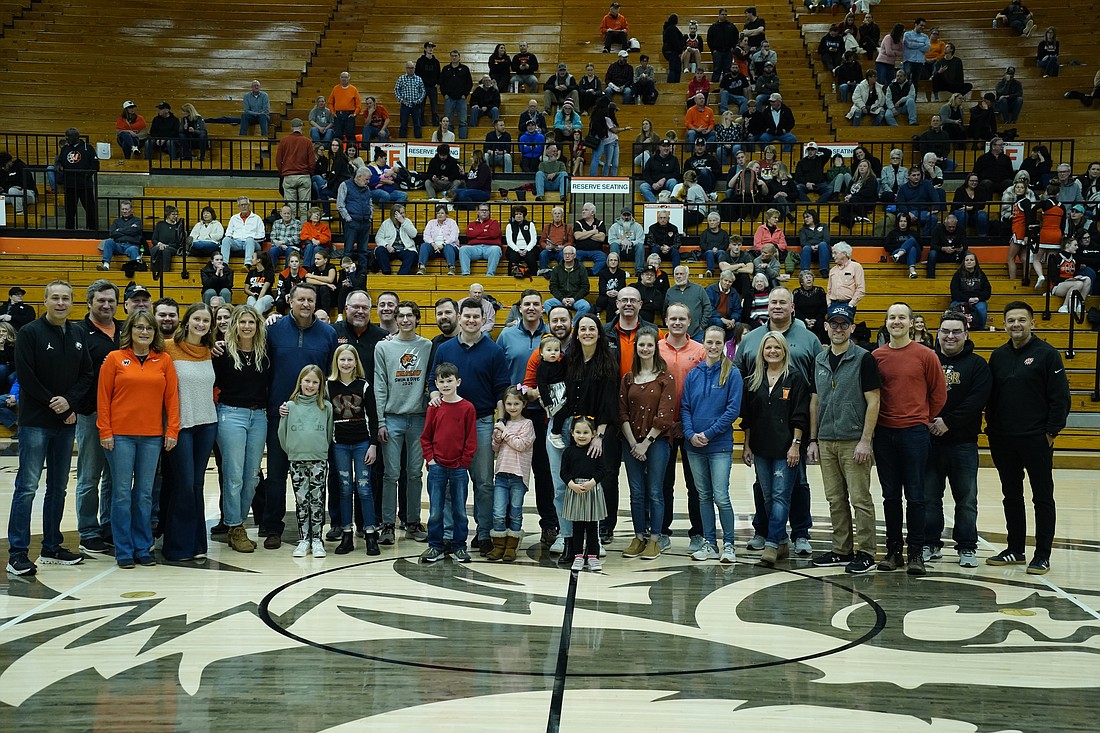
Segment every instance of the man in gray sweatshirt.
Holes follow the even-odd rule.
[[[691,324],[688,336],[694,340],[701,343],[705,329],[709,323],[712,309],[709,297],[703,287],[690,281],[690,269],[685,265],[679,265],[673,270],[674,282],[665,295],[665,307],[677,303],[685,305],[690,311]]]
[[[384,457],[382,520],[384,525],[393,525],[395,521],[397,487],[402,467],[402,455],[407,478],[406,537],[419,541],[426,541],[427,533],[420,521],[423,457],[419,438],[424,426],[427,403],[426,390],[432,347],[431,341],[415,333],[421,318],[418,306],[410,301],[401,301],[396,308],[397,333],[392,338],[378,342],[375,348],[373,384],[378,417],[378,431]]]

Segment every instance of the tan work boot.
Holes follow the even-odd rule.
[[[622,555],[623,558],[635,558],[642,554],[645,549],[646,545],[645,541],[635,536],[631,541],[627,548],[623,550]]]
[[[232,550],[244,553],[252,553],[255,548],[248,538],[243,525],[238,525],[229,529],[228,536],[228,543]]]
[[[510,563],[515,562],[517,555],[517,550],[523,533],[519,531],[507,531],[505,539],[505,547],[502,560],[506,563]]]
[[[491,531],[491,537],[493,545],[492,549],[485,556],[488,561],[493,562],[497,562],[503,559],[505,552],[506,538],[507,540],[506,532]]]
[[[661,550],[658,540],[658,536],[656,534],[651,535],[645,547],[640,556],[644,560],[650,560],[655,559],[661,555]]]

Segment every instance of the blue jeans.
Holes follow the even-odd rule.
[[[640,184],[639,189],[644,199],[649,203],[657,202],[658,197],[650,183],[644,182]],[[668,177],[664,185],[664,189],[670,192],[674,189],[678,182],[674,179]]]
[[[902,496],[906,501],[905,519],[908,530],[908,553],[921,553],[924,542],[925,510],[924,491],[925,475],[930,443],[928,428],[924,424],[908,428],[891,428],[877,427],[873,438],[873,449],[883,495],[883,503],[886,532],[887,551],[900,554],[906,544],[902,532]]]
[[[376,522],[374,511],[375,506],[370,479],[371,470],[365,463],[366,454],[370,446],[370,441],[348,444],[336,442],[333,446],[333,461],[338,476],[340,488],[340,512],[343,519],[343,528],[346,533],[354,529],[353,492],[358,494],[363,514],[363,529],[370,531],[374,529]]]
[[[380,189],[371,190],[371,200],[382,209],[386,209],[388,204],[397,203],[405,203],[408,199],[408,194],[402,190],[387,191]]]
[[[956,301],[952,301],[950,305],[951,309],[961,309],[965,304],[974,310],[974,321],[969,330],[984,330],[986,326],[988,315],[988,303],[985,301],[980,301],[974,304],[969,304]]]
[[[569,178],[566,173],[559,172],[553,181],[549,181],[546,174],[541,171],[537,171],[535,175],[535,187],[537,196],[542,196],[545,194],[547,183],[551,183],[562,197],[566,195],[566,190]]]
[[[398,414],[386,413],[388,439],[382,446],[384,470],[383,483],[383,523],[394,524],[398,484],[402,469],[401,457],[405,457],[404,469],[407,483],[406,507],[406,522],[420,524],[421,508],[423,461],[422,447],[419,438],[424,428],[425,414]]]
[[[886,111],[887,125],[896,126],[897,124],[896,118],[901,111],[906,113],[908,125],[915,125],[917,121],[916,104],[914,98],[907,98],[900,108],[896,107]]]
[[[819,269],[823,271],[828,271],[831,260],[831,253],[829,245],[824,242],[820,242],[816,247],[819,265]],[[804,246],[801,253],[800,266],[800,270],[809,270],[812,262],[812,258],[814,250],[814,246]]]
[[[163,436],[132,436],[114,435],[114,450],[104,452],[110,465],[114,483],[111,503],[111,523],[116,560],[119,564],[151,556],[153,541],[151,524],[152,490],[153,481],[163,442]]]
[[[397,274],[402,275],[412,274],[415,269],[417,261],[417,254],[413,249],[398,250],[391,253],[384,247],[376,246],[374,250],[376,261],[382,274],[390,275],[392,272],[391,260],[395,259],[399,261],[400,266]]]
[[[785,457],[776,459],[766,458],[756,455],[754,459],[755,472],[767,507],[769,521],[767,531],[766,546],[777,547],[788,543],[786,527],[790,510],[791,494],[799,475],[798,467],[789,467]]]
[[[720,80],[721,73],[729,69],[733,58],[733,50],[724,51],[711,49],[713,65],[711,79],[712,83]]]
[[[140,259],[140,248],[136,245],[115,242],[113,239],[108,239],[103,242],[102,261],[110,263],[115,254],[125,254],[130,260],[135,261]]]
[[[732,453],[726,451],[703,453],[688,449],[687,454],[690,468],[695,481],[698,497],[703,535],[708,542],[716,545],[715,504],[718,509],[718,518],[722,527],[724,542],[734,543],[735,516],[729,494],[729,480],[732,467]]]
[[[523,501],[528,487],[518,475],[503,473],[498,473],[495,478],[493,502],[493,531],[500,532],[507,530],[518,532],[522,530],[523,510]]]
[[[492,524],[494,485],[494,452],[492,448],[492,436],[494,420],[492,414],[477,419],[477,448],[469,472],[474,491],[473,510],[477,533],[477,538],[481,540],[489,538]]]
[[[672,247],[667,255],[662,255],[659,250],[659,245],[655,245],[650,248],[648,254],[652,255],[655,254],[662,258],[660,259],[670,261],[673,268],[678,267],[680,263],[681,257],[679,248]]]
[[[960,229],[964,230],[966,229],[971,217],[973,217],[976,225],[978,235],[982,237],[986,236],[988,232],[988,225],[989,219],[988,214],[984,209],[969,213],[961,209],[952,212],[958,220]]]
[[[620,151],[618,140],[609,142],[604,139],[593,153],[590,165],[589,176],[613,176],[617,175]],[[604,162],[601,169],[600,161],[602,155]]]
[[[470,126],[476,126],[482,114],[487,116],[495,123],[499,117],[499,107],[491,107],[486,113],[482,113],[478,107],[471,107],[469,114],[469,122]]]
[[[223,237],[220,248],[224,261],[228,264],[230,260],[230,256],[232,252],[244,252],[244,263],[251,263],[253,253],[260,248],[258,242],[254,239],[238,239],[227,237]]]
[[[567,539],[572,537],[573,531],[572,521],[564,517],[564,499],[568,488],[560,476],[561,462],[564,450],[557,448],[547,440],[545,445],[549,466],[554,488],[554,506],[558,517],[559,533],[561,537]],[[565,446],[569,446],[571,442],[571,433],[572,417],[564,419],[561,436]],[[552,423],[548,427],[547,436],[552,430]]]
[[[922,249],[915,237],[910,237],[895,250],[891,253],[901,250],[905,253],[904,258],[907,264],[911,267],[915,266],[919,261]]]
[[[368,125],[364,127],[361,137],[361,144],[365,147],[373,140],[377,139],[381,142],[388,142],[390,139],[390,133],[388,129],[384,131],[371,125]]]
[[[333,127],[323,133],[319,129],[311,127],[309,132],[311,140],[316,143],[321,143],[327,145],[334,138],[335,132],[335,128]]]
[[[575,313],[575,319],[591,311],[592,307],[585,299],[574,300],[572,308]],[[553,308],[559,306],[563,306],[562,302],[555,298],[548,298],[544,304],[544,309],[548,312]]]
[[[457,128],[457,139],[466,139],[468,133],[467,102],[466,98],[453,99],[448,96],[445,100],[443,114],[451,120],[452,127]]]
[[[630,86],[626,86],[621,90],[622,98],[622,105],[630,105],[633,101],[634,94],[633,90]],[[603,93],[610,98],[616,93],[610,86],[606,86]]]
[[[368,244],[371,233],[371,221],[367,219],[359,220],[344,221],[345,238],[343,251],[345,256],[350,256],[358,261],[358,265],[361,269],[366,267],[367,261]]]
[[[977,500],[978,448],[976,443],[963,443],[955,445],[932,445],[929,451],[924,478],[925,510],[925,543],[934,547],[942,547],[942,533],[944,528],[943,497],[946,481],[950,481],[951,490],[955,505],[953,536],[956,551],[977,551]]]
[[[28,555],[32,505],[44,467],[46,471],[46,491],[43,504],[43,550],[54,551],[61,547],[63,540],[60,528],[75,436],[75,425],[68,425],[58,428],[44,428],[24,425],[19,427],[19,464],[16,476],[8,527],[9,556]]]
[[[164,139],[163,144],[159,145],[154,139],[150,138],[145,141],[144,155],[147,160],[151,159],[157,150],[162,149],[169,153],[170,159],[174,160],[179,157],[179,147],[178,140],[174,139]]]
[[[630,496],[630,505],[632,525],[635,535],[659,535],[665,514],[663,486],[665,473],[671,450],[668,440],[662,436],[657,439],[646,452],[646,461],[639,461],[631,454],[624,441],[622,451],[622,460],[625,465]]]
[[[1024,102],[1022,97],[1017,97],[1013,99],[999,100],[995,103],[995,110],[1001,117],[1003,124],[1014,124],[1017,120],[1022,108]]]
[[[466,549],[468,533],[468,521],[466,513],[468,478],[467,470],[463,468],[447,468],[437,464],[428,466],[427,488],[429,499],[428,542],[429,546],[442,551],[444,536],[444,505],[449,505],[452,524],[452,549]]]
[[[253,125],[259,124],[261,136],[267,137],[269,125],[269,115],[261,113],[242,113],[240,125],[240,135],[245,136],[249,134],[249,128]]]
[[[469,188],[459,188],[454,193],[454,200],[457,202],[481,202],[488,201],[490,197],[490,192],[479,189]]]
[[[471,245],[467,244],[459,248],[459,258],[461,266],[461,273],[465,276],[470,274],[471,265],[473,261],[483,260],[487,261],[487,276],[494,276],[502,255],[502,247],[495,245]]]
[[[100,434],[96,424],[96,412],[89,415],[78,415],[76,426],[77,456],[76,487],[76,505],[78,529],[81,540],[95,538],[109,539],[111,534],[111,500],[112,484],[111,471],[100,441]]]
[[[607,256],[601,249],[595,250],[584,250],[577,247],[577,262],[583,264],[586,262],[591,262],[590,270],[592,275],[597,275],[602,271],[606,264]]]
[[[1056,77],[1059,75],[1060,67],[1058,56],[1051,56],[1044,60],[1037,60],[1036,65],[1043,70],[1044,75],[1049,76]]]
[[[793,145],[798,142],[796,136],[790,132],[779,135],[775,135],[765,132],[758,137],[758,142],[766,144],[774,142],[778,142],[783,143],[783,152],[790,152]]]
[[[562,261],[561,249],[552,252],[546,249],[542,249],[539,254],[539,265],[540,269],[547,269],[551,267],[551,262],[556,263]]]
[[[688,144],[693,144],[698,139],[702,139],[709,143],[714,143],[716,140],[716,134],[713,128],[710,132],[703,133],[693,130],[688,131],[686,136]]]
[[[436,257],[441,256],[434,252],[434,249],[431,242],[425,242],[420,245],[419,260],[419,265],[426,265],[430,257]],[[443,245],[443,251],[442,255],[445,259],[448,266],[453,268],[455,264],[457,249],[454,245],[448,244]]]
[[[123,152],[125,159],[130,159],[132,155],[136,154],[140,151],[134,149],[140,147],[140,142],[137,134],[127,130],[121,130],[116,133],[116,140]]]
[[[268,418],[265,409],[250,409],[219,404],[217,408],[218,420],[217,443],[222,455],[222,503],[224,523],[231,527],[243,524],[251,507],[258,483],[260,464],[263,457],[266,439]]]
[[[399,137],[406,137],[410,118],[413,124],[414,136],[418,138],[422,135],[423,110],[423,103],[412,106],[401,104],[399,114]]]
[[[164,534],[163,551],[166,560],[179,560],[188,559],[207,552],[207,538],[203,492],[206,470],[217,435],[217,422],[180,429],[177,446],[167,453],[168,463],[163,474],[166,480],[162,492],[161,500],[165,507],[162,530]],[[172,472],[170,480],[167,473]]]

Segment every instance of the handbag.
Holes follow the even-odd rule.
[[[591,149],[595,149],[599,147],[602,142],[602,138],[595,134],[589,133],[583,140],[585,146]]]

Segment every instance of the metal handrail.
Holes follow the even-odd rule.
[[[1068,302],[1068,306],[1070,318],[1069,325],[1069,332],[1067,349],[1064,353],[1066,359],[1071,360],[1075,358],[1076,354],[1074,348],[1075,325],[1080,325],[1084,323],[1085,319],[1085,301],[1078,290],[1072,290]]]

